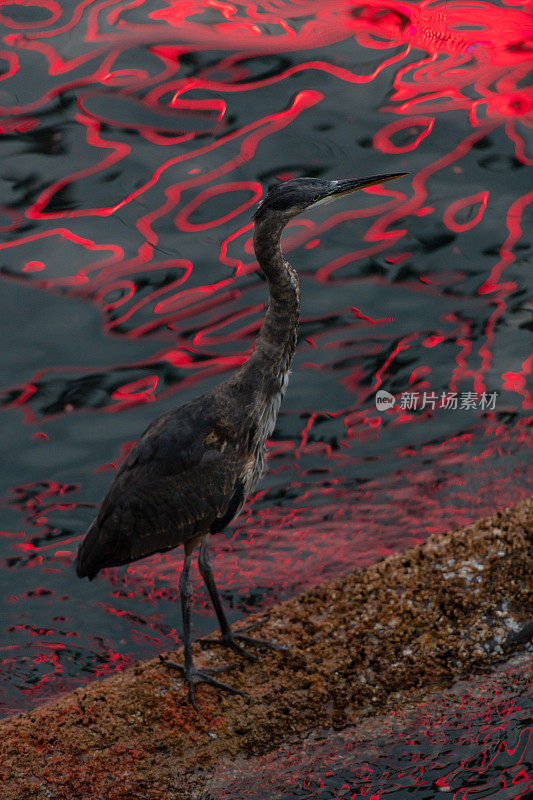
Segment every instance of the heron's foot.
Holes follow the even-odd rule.
[[[266,648],[282,651],[286,651],[289,649],[286,645],[282,645],[278,643],[271,640],[258,639],[239,633],[235,633],[234,637],[240,640],[259,648],[267,647]]]
[[[205,668],[201,671],[207,675],[212,675],[221,673],[229,671],[236,668],[237,664],[230,664],[217,667],[209,668]],[[160,654],[159,659],[162,664],[171,668],[181,670],[179,671],[185,672],[185,666],[176,662],[170,661],[164,656]]]
[[[266,616],[241,628],[236,632],[230,631],[234,639],[238,639],[259,648],[263,647],[283,651],[290,650],[287,646],[278,643],[271,640],[258,639],[247,636],[248,632],[264,624],[269,619]]]
[[[249,645],[259,648],[267,648],[279,650],[288,650],[286,646],[268,640],[252,638],[244,633],[264,623],[264,619],[255,622],[235,632],[230,629],[218,639],[205,638],[198,641],[203,646],[215,645],[231,647],[236,652],[252,661],[256,661],[258,657],[242,646],[239,642],[243,642]]]
[[[214,668],[206,668],[202,670],[197,670],[192,664],[188,669],[183,665],[176,662],[170,661],[160,656],[160,661],[166,666],[180,671],[186,678],[189,689],[189,695],[190,701],[196,711],[199,711],[196,699],[195,686],[199,683],[206,683],[215,687],[233,694],[244,696],[248,696],[246,692],[235,688],[216,679],[212,675],[233,669],[236,665],[233,664]]]
[[[230,632],[230,634],[217,638],[207,638],[198,640],[202,647],[207,646],[218,646],[229,647],[239,654],[251,661],[257,661],[258,657],[239,644],[236,640],[239,636]]]

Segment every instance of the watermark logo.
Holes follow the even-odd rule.
[[[385,411],[395,405],[396,399],[393,395],[388,392],[384,390],[379,390],[376,394],[375,401],[377,410],[381,411]]]
[[[498,392],[448,392],[444,391],[439,395],[431,390],[422,392],[402,392],[399,399],[398,408],[407,411],[431,409],[456,410],[471,410],[490,411],[495,409]],[[385,390],[379,390],[376,394],[375,401],[377,410],[384,411],[394,407],[397,398]]]

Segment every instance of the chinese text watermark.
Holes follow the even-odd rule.
[[[498,392],[476,392],[472,391],[458,392],[448,392],[444,391],[439,394],[432,391],[422,392],[402,392],[398,402],[398,407],[403,410],[409,411],[430,409],[457,410],[477,410],[486,411],[495,410]],[[395,396],[384,390],[378,390],[375,398],[376,408],[381,412],[393,407],[397,401]]]

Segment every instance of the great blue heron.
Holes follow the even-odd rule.
[[[256,658],[238,642],[277,647],[273,643],[232,632],[225,615],[213,575],[208,546],[209,536],[219,532],[238,514],[263,472],[267,438],[272,434],[289,376],[289,369],[295,348],[299,314],[299,286],[296,272],[285,259],[280,247],[281,232],[290,219],[309,208],[363,188],[404,176],[402,172],[359,179],[332,180],[301,178],[283,182],[270,191],[255,213],[253,241],[257,260],[269,284],[269,306],[253,352],[237,372],[217,387],[156,419],[145,431],[119,469],[79,549],[76,567],[78,576],[93,579],[101,568],[124,564],[183,545],[186,553],[179,583],[183,623],[184,665],[164,662],[183,671],[188,683],[190,700],[196,709],[195,683],[205,682],[231,692],[243,694],[211,676],[217,670],[197,670],[192,659],[190,621],[190,568],[193,549],[200,542],[199,569],[211,597],[221,631],[221,643],[250,658]]]

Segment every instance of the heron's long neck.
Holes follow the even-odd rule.
[[[258,337],[255,349],[244,367],[251,376],[254,372],[263,390],[268,394],[283,393],[286,385],[286,377],[295,349],[299,315],[299,287],[297,274],[284,258],[281,249],[280,240],[284,222],[257,221],[254,228],[254,247],[258,262],[267,279],[269,287],[269,300],[267,312]]]

